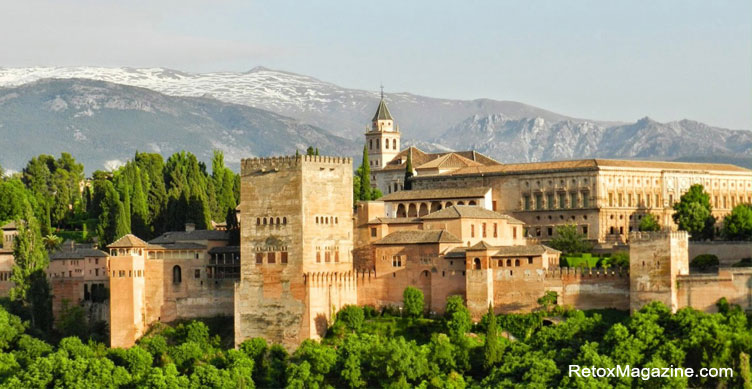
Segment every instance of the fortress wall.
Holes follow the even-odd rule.
[[[307,312],[309,332],[307,336],[314,339],[319,339],[324,336],[328,327],[333,324],[336,312],[346,305],[357,305],[357,276],[353,272],[339,273],[325,273],[315,272],[305,274],[305,280],[307,296]]]
[[[546,273],[545,286],[546,290],[552,290],[558,293],[558,304],[570,306],[580,310],[610,308],[625,310],[629,309],[630,299],[630,283],[629,276],[626,271],[622,273],[616,270],[565,268],[556,268]]]
[[[748,258],[752,257],[752,242],[720,241],[712,242],[689,242],[689,257],[690,261],[699,255],[704,254],[711,254],[717,256],[721,266],[730,266],[736,263],[743,258]]]
[[[70,278],[50,278],[50,285],[52,297],[52,311],[53,317],[57,320],[60,316],[62,310],[63,300],[68,300],[68,306],[78,305],[83,298],[83,294],[84,282],[83,278],[76,279]]]
[[[696,309],[708,312],[717,312],[716,304],[720,298],[725,297],[729,303],[737,304],[743,309],[752,309],[752,269],[746,268],[720,268],[718,274],[696,274],[684,275],[677,277],[677,291],[679,308],[690,306]]]

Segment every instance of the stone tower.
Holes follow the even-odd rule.
[[[677,276],[689,274],[688,245],[688,235],[686,231],[671,232],[663,231],[661,232],[633,232],[629,234],[630,250],[630,311],[634,312],[653,300],[663,302],[674,312],[678,309],[677,288]]]
[[[145,250],[148,244],[132,234],[127,234],[108,246],[111,255],[108,271],[110,290],[110,347],[120,347],[127,348],[133,346],[135,342],[145,331]]]
[[[383,88],[381,98],[376,112],[372,120],[371,126],[365,134],[369,156],[369,160],[371,164],[371,169],[381,169],[399,153],[400,147],[400,132],[391,115],[384,99]]]
[[[303,339],[322,337],[336,310],[346,304],[355,304],[357,300],[352,258],[353,220],[352,161],[348,158],[316,156],[245,159],[241,163],[241,199],[240,203],[241,247],[241,278],[235,289],[235,343],[239,344],[252,337],[262,337],[271,342],[280,343],[289,349],[296,348]]]

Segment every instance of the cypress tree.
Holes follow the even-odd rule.
[[[486,336],[486,340],[484,346],[484,367],[490,371],[495,364],[501,361],[502,348],[499,342],[496,317],[493,311],[493,307],[489,303],[488,314],[487,312],[488,322]]]
[[[371,200],[371,195],[372,190],[370,180],[370,169],[368,151],[364,144],[363,151],[362,163],[359,170],[360,178],[360,185],[361,187],[359,200],[363,201],[367,201]]]
[[[407,190],[411,190],[412,188],[412,184],[411,179],[413,176],[412,155],[411,149],[409,149],[408,152],[406,164],[405,176],[404,181],[404,189]]]

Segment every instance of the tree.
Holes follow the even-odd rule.
[[[557,305],[558,293],[555,291],[546,291],[542,297],[537,300],[538,304],[546,311],[549,311],[551,307]]]
[[[405,171],[404,184],[404,190],[412,190],[412,182],[411,180],[414,174],[412,162],[412,149],[410,148],[408,152]]]
[[[411,286],[408,286],[403,292],[403,302],[404,308],[409,317],[418,317],[422,315],[424,307],[424,296],[423,292],[419,289]]]
[[[723,234],[726,239],[733,240],[752,240],[752,205],[748,204],[741,204],[734,207],[731,212],[724,218],[723,229]]]
[[[568,255],[574,255],[590,251],[592,248],[592,244],[586,241],[586,237],[577,231],[577,226],[573,224],[568,224],[564,225],[560,225],[556,226],[556,236],[549,242],[550,246]]]
[[[462,296],[454,295],[448,298],[446,304],[444,318],[446,327],[452,339],[462,336],[469,331],[472,325],[472,321],[469,311],[465,305]]]
[[[59,237],[51,234],[48,234],[42,238],[44,246],[48,252],[51,252],[59,248],[62,243],[62,238]]]
[[[711,213],[710,196],[704,190],[703,185],[696,184],[691,186],[687,192],[681,196],[681,200],[673,205],[674,213],[672,217],[674,221],[678,226],[680,230],[684,230],[688,232],[693,240],[712,239],[714,231],[713,227],[715,220]]]
[[[337,311],[336,320],[342,322],[345,326],[351,330],[356,331],[360,330],[365,318],[363,309],[361,307],[354,305],[347,305],[338,312]]]
[[[695,268],[702,271],[707,270],[711,268],[719,266],[719,260],[717,256],[710,254],[701,254],[696,257],[690,261],[690,267]]]
[[[648,232],[653,231],[660,231],[661,228],[656,217],[652,214],[647,214],[642,217],[638,227],[639,231],[644,231]]]
[[[489,371],[494,365],[501,361],[502,354],[503,350],[498,337],[498,331],[496,317],[494,313],[492,305],[489,302],[489,306],[487,314],[488,322],[486,334],[486,339],[483,350],[484,358],[484,368]]]
[[[362,161],[361,165],[358,170],[359,180],[361,189],[360,193],[359,200],[364,201],[368,201],[372,199],[371,194],[372,190],[370,180],[371,173],[370,172],[370,165],[368,151],[364,144],[363,150]]]
[[[38,314],[46,307],[40,307],[49,296],[49,287],[47,286],[47,294],[43,296],[45,289],[40,283],[47,283],[44,271],[48,264],[49,260],[41,235],[37,220],[28,207],[24,216],[25,221],[17,220],[18,233],[15,239],[13,252],[14,258],[14,264],[12,268],[11,280],[14,284],[9,293],[11,300],[20,300],[24,306],[30,309],[32,326],[36,326],[44,323],[38,323],[37,319],[41,319]]]

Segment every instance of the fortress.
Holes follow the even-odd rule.
[[[427,312],[442,313],[447,296],[463,295],[474,318],[479,319],[491,305],[497,313],[526,312],[538,308],[537,300],[547,291],[558,292],[557,304],[583,309],[612,308],[634,311],[651,300],[662,301],[674,310],[689,306],[712,312],[721,296],[746,309],[752,309],[752,268],[721,267],[716,274],[690,274],[688,235],[673,226],[671,205],[694,183],[701,183],[710,194],[716,218],[724,216],[735,204],[752,202],[752,171],[731,165],[607,160],[598,159],[520,164],[502,164],[477,152],[426,153],[416,148],[400,149],[400,134],[383,98],[365,135],[371,161],[373,183],[387,195],[378,200],[353,204],[353,162],[348,157],[302,156],[245,159],[241,163],[240,246],[230,246],[224,231],[198,231],[187,225],[186,231],[170,232],[148,242],[129,234],[103,249],[69,243],[53,255],[47,272],[53,288],[53,309],[57,316],[65,303],[84,305],[92,316],[109,322],[111,347],[129,347],[156,322],[219,315],[234,316],[235,344],[260,336],[294,350],[303,339],[322,337],[339,309],[346,305],[401,306],[403,289],[413,285],[424,292]],[[545,245],[560,224],[573,224],[602,250],[628,246],[630,268],[586,269],[560,267],[560,253]],[[638,221],[648,212],[657,216],[662,226],[662,232],[637,232]],[[0,252],[0,291],[7,290],[9,266],[9,247]],[[414,164],[412,190],[403,190],[407,158]],[[4,234],[14,234],[13,226],[4,226]]]

